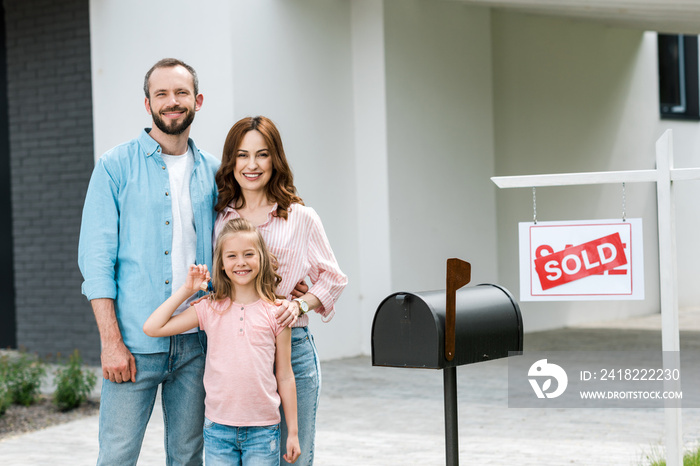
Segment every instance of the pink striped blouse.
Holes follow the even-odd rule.
[[[293,204],[289,207],[287,220],[276,216],[277,203],[269,213],[265,222],[257,227],[271,252],[276,256],[279,266],[277,273],[283,278],[277,290],[277,294],[292,299],[291,292],[299,281],[308,277],[311,283],[309,292],[318,298],[323,305],[313,310],[323,316],[324,323],[330,321],[335,313],[334,305],[348,282],[346,275],[341,271],[331,248],[319,216],[312,208],[297,204]],[[217,215],[214,230],[214,242],[228,220],[240,217],[239,213],[230,205]],[[295,327],[302,327],[308,325],[308,315],[303,315],[296,322]]]

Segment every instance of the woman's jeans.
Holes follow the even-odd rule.
[[[315,441],[315,431],[316,417],[321,385],[321,373],[319,360],[313,337],[307,327],[293,327],[292,332],[292,343],[291,360],[296,383],[297,397],[297,412],[299,436],[301,455],[294,466],[305,466],[313,464]],[[282,457],[286,451],[287,428],[282,408],[280,408],[282,419],[281,424],[280,465],[290,465]]]
[[[204,398],[203,377],[205,361],[205,347],[197,333],[170,337],[170,353],[134,354],[137,369],[136,382],[116,383],[103,379],[99,421],[99,439],[100,449],[97,465],[136,465],[146,428],[151,415],[159,384],[161,392],[165,433],[166,465],[202,465],[202,453],[203,445],[202,428],[204,421]]]
[[[268,426],[261,426],[237,427],[218,424],[205,418],[204,431],[205,459],[206,466],[278,466],[280,450],[280,431],[279,424]]]

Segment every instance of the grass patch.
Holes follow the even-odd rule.
[[[683,466],[700,466],[700,446],[692,451],[686,453],[683,458]],[[663,454],[659,451],[654,449],[650,455],[646,455],[646,460],[649,461],[648,466],[666,466],[666,462],[665,459],[662,459]]]

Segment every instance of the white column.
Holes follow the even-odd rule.
[[[370,352],[371,325],[376,308],[382,299],[391,292],[390,259],[388,161],[386,111],[386,90],[383,0],[352,0],[351,5],[354,102],[355,148],[358,209],[358,240],[361,275],[359,279],[360,305],[358,316],[361,320],[362,350],[365,354]]]

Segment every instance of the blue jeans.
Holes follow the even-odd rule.
[[[292,365],[295,376],[297,395],[297,412],[299,436],[301,455],[294,465],[309,466],[313,464],[315,441],[315,432],[316,416],[321,386],[321,370],[317,352],[313,338],[307,327],[292,328],[292,350],[291,355]],[[286,451],[287,430],[283,411],[280,407],[282,418],[281,433],[280,465],[290,465],[281,457]]]
[[[268,426],[239,427],[217,424],[205,418],[204,428],[205,460],[207,466],[278,466],[280,450],[280,431],[279,424]]]
[[[205,342],[200,340],[200,335],[194,333],[170,337],[170,353],[134,354],[137,369],[136,382],[115,383],[108,380],[103,380],[100,403],[99,429],[99,454],[97,465],[136,465],[146,428],[152,412],[160,384],[165,432],[166,465],[202,465],[202,452],[203,446],[202,427],[204,420],[204,398],[203,377],[205,361]]]

